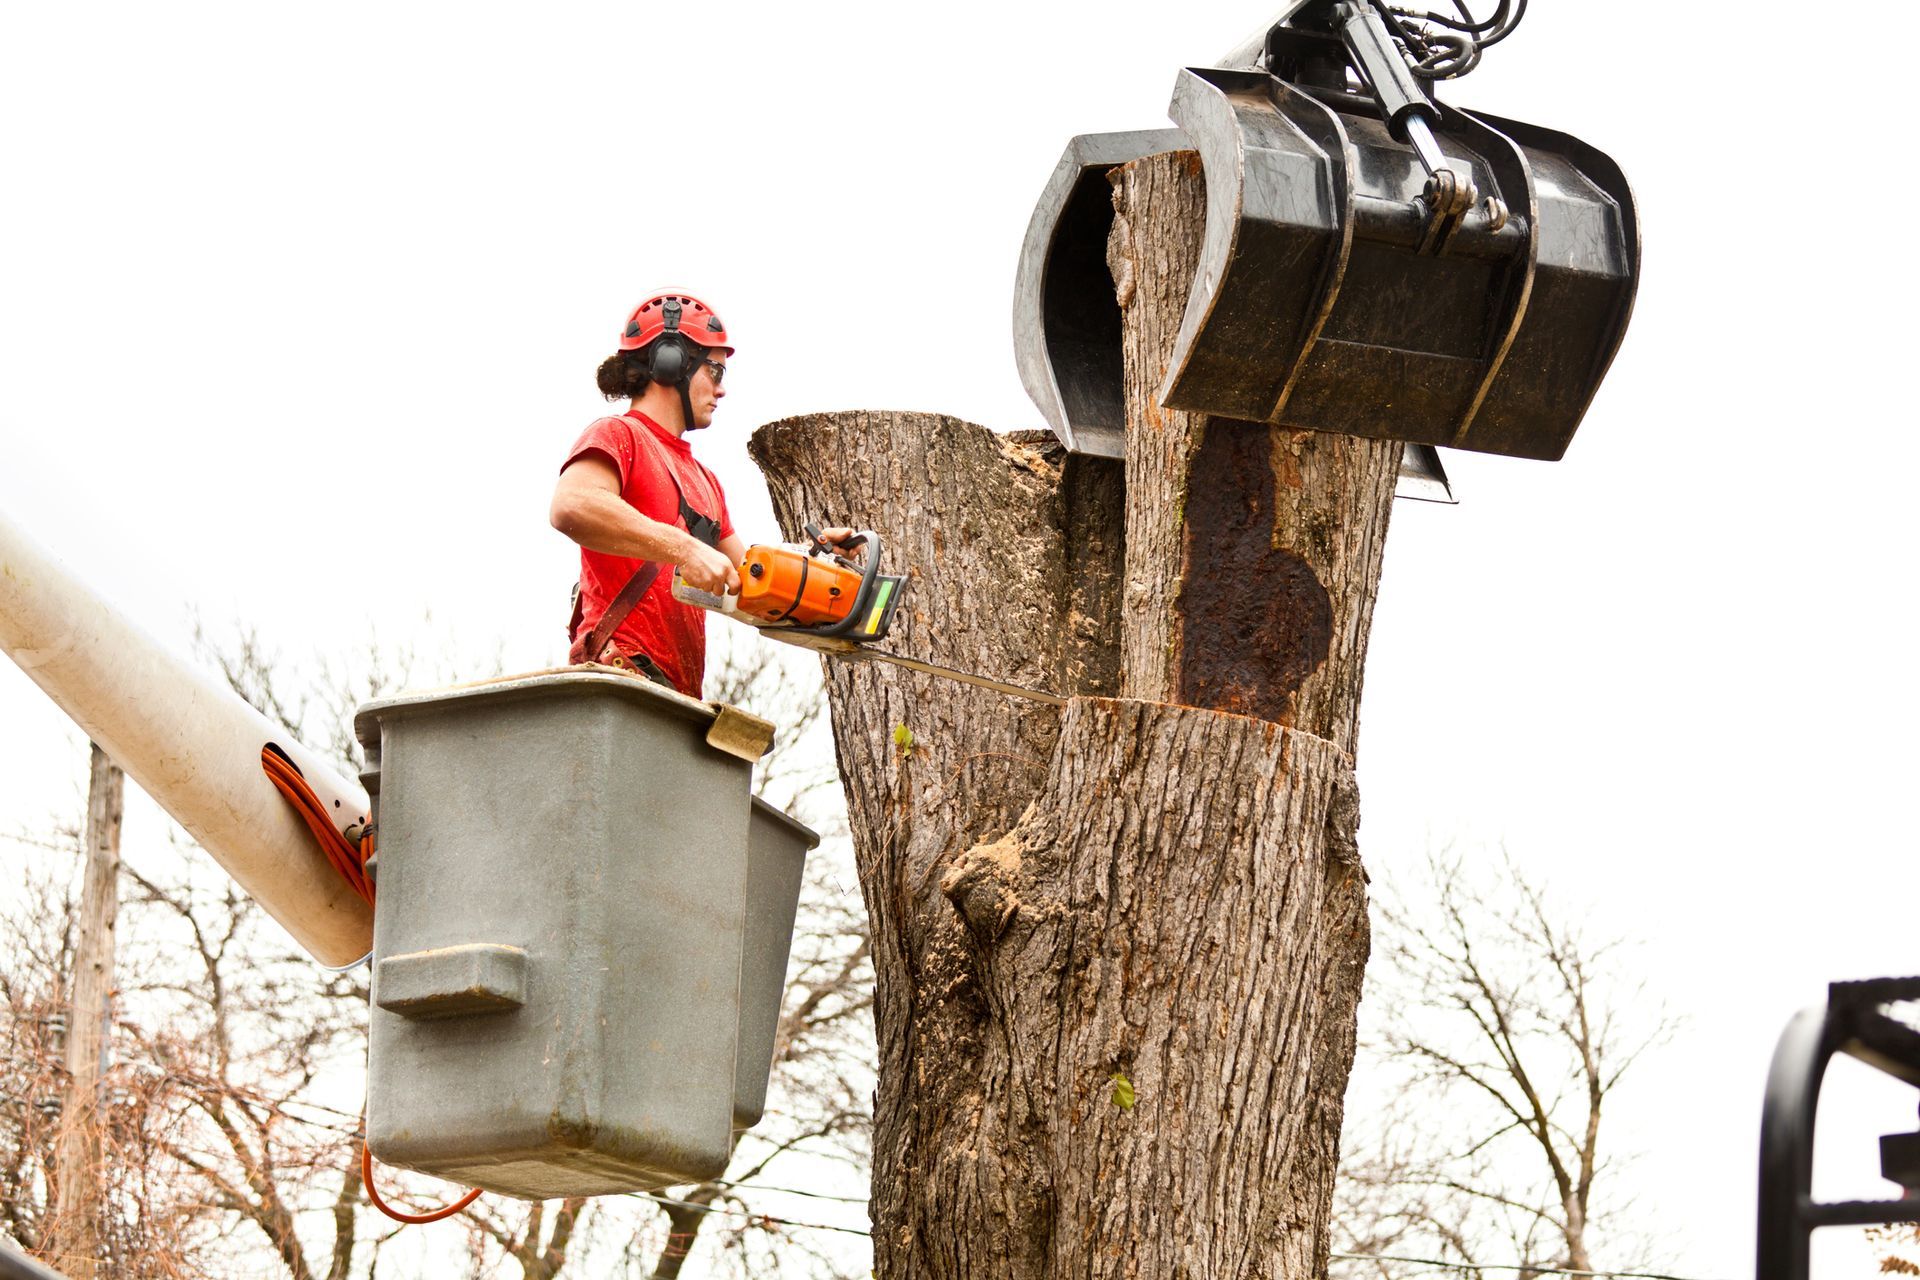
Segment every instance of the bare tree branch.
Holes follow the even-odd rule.
[[[1430,856],[1425,883],[1378,901],[1377,957],[1362,1015],[1362,1054],[1354,1079],[1363,1091],[1370,1080],[1389,1106],[1373,1115],[1351,1106],[1337,1217],[1344,1254],[1414,1252],[1469,1263],[1493,1261],[1590,1271],[1599,1232],[1619,1254],[1632,1232],[1617,1194],[1606,1198],[1606,1115],[1620,1080],[1643,1055],[1665,1041],[1674,1026],[1619,969],[1626,948],[1617,940],[1591,940],[1504,854],[1493,867],[1478,867],[1451,850]],[[1390,1265],[1347,1262],[1336,1269],[1345,1277],[1398,1274]],[[1616,1264],[1635,1267],[1647,1259],[1619,1257]]]

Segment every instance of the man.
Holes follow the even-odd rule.
[[[704,613],[671,598],[671,583],[675,567],[692,587],[717,594],[738,592],[746,545],[733,528],[718,477],[693,457],[687,435],[710,425],[724,391],[727,362],[733,351],[723,322],[705,302],[681,291],[650,296],[629,317],[616,352],[598,367],[597,386],[609,400],[629,399],[627,413],[594,421],[573,446],[561,471],[549,512],[553,526],[581,546],[581,570],[570,634],[572,662],[598,662],[633,669],[695,698],[701,697],[705,649]],[[851,529],[826,530],[830,542],[851,537]]]

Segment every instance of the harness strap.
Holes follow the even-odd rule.
[[[669,471],[679,497],[680,515],[690,534],[709,547],[717,549],[720,538],[720,525],[718,521],[695,510],[688,504],[678,481]]]
[[[682,485],[671,463],[662,458],[661,465],[674,489],[678,500],[679,514],[689,533],[702,543],[714,549],[718,548],[721,527],[718,521],[696,510],[689,504]],[[634,431],[636,438],[641,433]],[[624,421],[627,415],[622,415]]]
[[[572,656],[577,662],[597,662],[612,636],[631,613],[657,577],[662,567],[659,561],[646,561],[634,574],[610,603],[584,642],[576,642]]]

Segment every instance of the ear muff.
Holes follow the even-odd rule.
[[[668,385],[678,385],[687,380],[693,364],[689,357],[688,340],[673,334],[667,334],[656,340],[649,348],[647,370],[649,378],[655,382]]]
[[[650,347],[648,370],[649,377],[655,382],[671,385],[679,385],[690,379],[693,365],[688,348],[688,340],[679,334],[684,305],[678,297],[667,297],[662,304],[663,333]]]

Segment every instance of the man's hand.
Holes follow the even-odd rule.
[[[853,537],[855,532],[851,527],[837,526],[821,530],[821,540],[833,545],[839,553],[851,559],[864,559],[865,549],[864,544],[851,550],[846,549],[842,544]]]
[[[686,540],[686,549],[677,563],[686,582],[694,588],[716,594],[738,594],[741,585],[737,567],[721,552],[700,542],[689,535]]]

